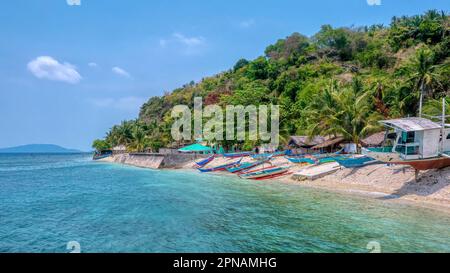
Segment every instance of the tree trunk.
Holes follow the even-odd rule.
[[[420,93],[419,106],[419,117],[422,117],[422,107],[423,99],[423,95],[424,83],[422,78],[420,89]]]

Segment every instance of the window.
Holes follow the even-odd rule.
[[[407,135],[407,143],[413,143],[415,140],[415,132],[408,132]]]
[[[400,143],[414,143],[415,137],[415,132],[402,132]]]

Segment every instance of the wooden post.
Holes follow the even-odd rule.
[[[415,169],[415,182],[418,182],[419,174],[420,171],[417,169]]]
[[[422,117],[422,110],[423,96],[424,82],[422,79],[420,90],[421,88],[420,92],[419,107],[419,117]]]

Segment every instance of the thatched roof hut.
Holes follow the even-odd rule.
[[[316,136],[312,138],[310,138],[307,136],[291,136],[289,141],[288,144],[288,145],[292,147],[303,148],[309,148],[313,146],[317,145],[324,142],[328,138],[321,136]]]
[[[331,148],[335,147],[341,143],[344,142],[345,139],[342,137],[334,137],[312,147],[312,149],[319,150],[317,149],[322,149]]]
[[[383,143],[385,139],[385,132],[383,131],[371,135],[361,140],[361,144],[364,146],[369,147],[381,146]]]

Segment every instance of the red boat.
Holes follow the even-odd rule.
[[[290,168],[290,166],[272,166],[274,167],[264,168],[259,169],[252,171],[243,173],[239,175],[240,178],[258,180],[260,180],[272,178],[287,174]]]
[[[267,179],[280,177],[283,176],[292,174],[292,172],[287,172],[289,171],[280,173],[267,176],[258,178],[254,178],[253,180],[263,180]]]

